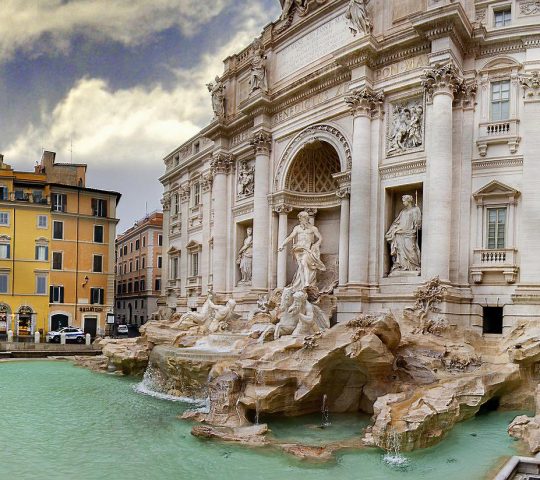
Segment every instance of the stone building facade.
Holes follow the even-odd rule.
[[[320,257],[326,269],[317,276],[319,290],[332,290],[337,298],[337,322],[361,313],[411,305],[418,286],[437,276],[446,287],[440,313],[451,325],[499,335],[520,320],[537,316],[540,303],[540,262],[537,257],[540,219],[540,163],[536,158],[540,149],[540,6],[528,0],[307,0],[282,2],[283,16],[269,25],[251,45],[224,60],[224,73],[208,86],[215,118],[200,133],[165,157],[166,172],[162,175],[165,238],[162,301],[179,312],[199,307],[210,289],[220,298],[235,297],[239,311],[253,312],[259,295],[289,284],[296,269],[290,246],[277,251],[296,223],[297,213],[306,210],[321,234]]]
[[[157,301],[161,292],[161,278],[163,234],[162,230],[163,216],[162,212],[152,212],[139,221],[116,238],[116,262],[115,266],[116,280],[116,292],[115,315],[116,323],[125,324],[141,325],[150,319],[151,314],[157,310]]]

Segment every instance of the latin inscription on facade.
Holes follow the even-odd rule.
[[[399,62],[383,67],[375,71],[375,77],[377,81],[384,80],[416,69],[423,68],[428,66],[428,59],[427,55],[421,55],[412,58],[403,60]]]
[[[300,38],[277,53],[276,58],[275,78],[274,81],[278,81],[288,76],[313,62],[320,60],[325,56],[355,40],[347,25],[344,14],[336,17]]]
[[[344,86],[340,85],[317,94],[304,100],[297,102],[273,115],[272,120],[272,125],[276,125],[285,121],[290,118],[294,117],[306,111],[311,110],[315,107],[341,95],[345,92]]]

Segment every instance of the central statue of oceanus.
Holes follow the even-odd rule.
[[[326,270],[325,266],[320,259],[320,245],[322,241],[322,237],[317,227],[311,224],[309,220],[309,214],[303,211],[298,214],[299,225],[295,226],[292,232],[283,242],[279,248],[281,252],[289,242],[293,242],[292,252],[296,260],[298,267],[290,286],[294,291],[298,291],[308,286],[316,286],[317,272]]]

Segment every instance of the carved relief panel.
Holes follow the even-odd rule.
[[[388,120],[387,127],[387,156],[399,155],[416,151],[423,150],[424,146],[424,114],[425,110],[423,97],[417,97],[390,104],[389,110],[391,113]]]
[[[254,193],[254,186],[255,182],[254,178],[255,172],[254,161],[244,160],[237,163],[237,198],[242,199],[252,197]]]

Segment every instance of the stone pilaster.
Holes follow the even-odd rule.
[[[255,182],[253,202],[254,206],[253,225],[253,257],[252,288],[257,289],[266,290],[268,287],[268,272],[270,239],[269,235],[270,219],[270,214],[268,201],[269,187],[269,179],[270,157],[271,138],[269,134],[263,130],[259,130],[252,138],[251,143],[255,151]]]
[[[349,275],[348,276],[349,267],[348,263],[349,259],[349,235],[350,213],[350,186],[344,186],[338,190],[337,195],[341,200],[340,216],[339,257],[339,285],[343,286],[348,283]]]
[[[213,198],[214,214],[213,243],[214,249],[212,262],[213,282],[213,290],[217,293],[223,293],[226,289],[227,263],[227,208],[228,204],[227,185],[227,177],[231,170],[232,163],[232,156],[221,152],[214,155],[211,164],[211,171],[213,179]]]
[[[540,225],[540,164],[538,160],[538,152],[540,152],[540,136],[538,132],[538,121],[540,117],[540,73],[536,71],[520,76],[519,80],[523,89],[524,105],[520,128],[523,128],[523,151],[522,204],[519,229],[520,277],[520,285],[535,285],[535,289],[540,289],[539,275],[540,269],[539,253],[540,249],[540,237],[538,233],[538,225]]]
[[[212,172],[207,172],[201,176],[200,183],[202,200],[201,202],[203,226],[202,231],[202,248],[200,261],[202,278],[202,296],[206,295],[210,281],[211,269],[212,267],[210,263],[211,259],[209,244],[210,239],[211,219],[211,194],[213,179]]]
[[[171,204],[170,193],[165,193],[161,201],[163,212],[162,237],[163,241],[162,250],[162,259],[161,282],[161,290],[160,294],[162,298],[167,296],[167,288],[169,277],[169,260],[167,252],[168,252],[170,245],[169,239],[170,229],[170,210]],[[153,264],[149,260],[148,264]]]
[[[366,214],[370,209],[371,185],[370,181],[371,161],[371,119],[373,114],[381,109],[384,99],[384,92],[374,92],[369,89],[365,88],[353,91],[345,100],[349,106],[354,117],[353,126],[352,167],[351,171],[350,194],[349,256],[348,278],[349,284],[361,286],[367,284],[368,278],[369,226],[366,222]]]
[[[278,215],[278,246],[281,245],[287,236],[288,232],[288,214],[292,211],[292,207],[288,205],[280,205],[274,208],[274,210]],[[286,280],[287,274],[286,270],[287,258],[287,246],[281,251],[277,251],[277,288],[282,288],[286,286]]]
[[[453,182],[452,175],[453,171],[452,134],[453,128],[452,107],[454,96],[461,88],[463,81],[459,76],[456,68],[451,62],[443,65],[437,64],[425,71],[421,81],[431,105],[431,117],[426,120],[432,131],[428,137],[427,152],[426,181],[424,188],[424,212],[422,242],[422,275],[428,279],[437,276],[444,281],[450,281],[450,254],[452,231],[452,194]]]

